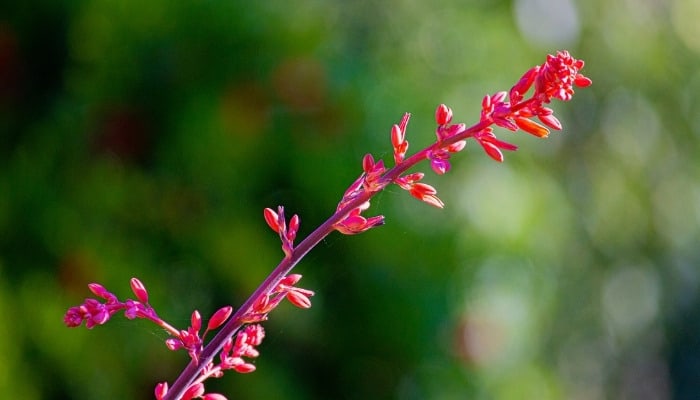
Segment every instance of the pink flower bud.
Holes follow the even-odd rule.
[[[404,142],[405,138],[405,134],[396,123],[392,126],[391,133],[391,141],[394,148],[398,147]]]
[[[131,288],[133,292],[140,302],[144,303],[148,303],[148,293],[145,287],[141,281],[136,278],[132,278],[130,281]]]
[[[155,390],[155,394],[156,400],[162,400],[166,394],[168,390],[168,383],[166,382],[161,382],[156,385]]]
[[[269,296],[266,294],[262,294],[254,303],[252,309],[254,312],[261,313],[265,313],[269,311],[268,307],[269,301]]]
[[[405,134],[408,122],[409,122],[411,115],[410,113],[405,113],[402,118],[399,124],[399,127],[401,131]]]
[[[224,395],[216,393],[208,393],[210,394],[206,394],[201,398],[204,400],[227,400],[227,396],[226,398]]]
[[[491,102],[494,103],[503,103],[506,98],[508,94],[508,93],[504,91],[500,91],[496,93],[491,97]]]
[[[363,158],[362,165],[363,163],[363,169],[365,173],[369,173],[373,171],[374,166],[375,162],[372,155],[370,154],[366,154]]]
[[[547,137],[549,134],[549,130],[545,127],[527,118],[518,117],[514,119],[516,124],[522,130],[535,136],[541,138]]]
[[[211,330],[216,329],[219,327],[228,319],[232,312],[233,308],[230,306],[225,306],[214,313],[214,314],[209,321],[207,326],[207,330]]]
[[[253,372],[256,369],[255,365],[248,363],[242,363],[244,364],[239,364],[235,365],[232,369],[233,369],[237,372],[242,373],[249,373]]]
[[[592,84],[592,80],[590,78],[586,77],[581,74],[577,74],[574,80],[574,84],[579,87],[584,88],[589,86]],[[583,64],[583,62],[580,63]]]
[[[289,274],[280,281],[280,285],[284,285],[291,286],[295,285],[302,277],[302,275],[300,274]]]
[[[452,110],[444,104],[440,104],[437,108],[435,114],[435,118],[438,125],[445,125],[451,122],[452,118]]]
[[[430,165],[432,169],[436,174],[440,175],[444,174],[449,171],[449,170],[451,166],[448,160],[436,158],[430,160]]]
[[[280,229],[278,223],[278,217],[277,213],[270,208],[265,208],[264,211],[264,217],[266,222],[270,228],[274,231],[278,233]]]
[[[480,142],[480,143],[487,154],[489,156],[493,159],[501,163],[504,159],[504,157],[502,153],[498,148],[498,147],[493,144],[489,142]]]
[[[190,400],[199,397],[203,395],[205,390],[204,385],[201,383],[195,383],[186,390],[181,399],[184,400]]]
[[[294,214],[290,220],[287,235],[287,240],[291,243],[293,243],[296,237],[300,224],[300,219],[298,215]]]
[[[107,291],[105,287],[98,283],[91,283],[87,285],[89,286],[88,287],[91,292],[97,296],[102,298],[107,299],[114,296],[113,294],[108,291]]]
[[[183,344],[181,340],[173,338],[170,338],[165,341],[166,346],[169,350],[174,351],[181,349],[183,346]]]
[[[561,130],[562,126],[559,120],[552,114],[548,114],[546,115],[538,115],[538,119],[544,123],[547,126],[553,129],[557,130]]]
[[[414,197],[428,204],[438,208],[443,208],[444,204],[436,195],[437,191],[430,185],[422,183],[414,183],[409,190],[409,193]]]
[[[200,313],[196,310],[194,310],[191,316],[191,326],[194,332],[198,332],[199,331],[201,327],[202,319]]]
[[[527,71],[521,78],[512,88],[510,92],[510,100],[513,102],[519,102],[522,98],[524,94],[528,91],[534,82],[541,66],[536,66]]]
[[[492,104],[490,95],[486,94],[482,100],[482,109],[487,110],[491,108]]]
[[[305,295],[295,290],[291,290],[286,293],[286,298],[294,305],[300,308],[307,309],[311,307],[311,300]]]

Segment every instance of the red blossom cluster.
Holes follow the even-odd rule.
[[[451,169],[450,157],[464,149],[469,138],[474,139],[490,157],[497,161],[503,161],[502,150],[513,151],[518,147],[495,137],[492,124],[512,131],[522,130],[539,138],[547,137],[550,129],[561,130],[561,124],[546,105],[553,99],[570,101],[575,87],[588,87],[592,81],[579,72],[585,62],[574,58],[566,50],[548,56],[544,64],[529,69],[508,92],[503,91],[483,97],[479,122],[470,127],[463,123],[452,123],[453,111],[442,103],[435,111],[436,142],[411,156],[406,156],[409,145],[405,135],[410,116],[407,112],[397,124],[393,125],[390,132],[394,166],[388,169],[382,160],[377,160],[369,153],[362,158],[362,174],[348,187],[331,217],[295,247],[294,243],[301,221],[295,213],[287,223],[283,207],[264,209],[264,218],[269,227],[279,235],[285,258],[235,314],[229,305],[215,312],[201,336],[202,318],[197,310],[192,313],[190,326],[185,330],[177,330],[159,318],[148,302],[148,292],[137,278],[131,279],[131,287],[137,299],[122,301],[97,283],[88,285],[93,294],[105,301],[90,299],[66,312],[63,322],[70,327],[78,327],[84,322],[88,329],[105,323],[116,313],[123,310],[127,319],[146,318],[164,328],[172,337],[165,341],[170,350],[185,349],[192,360],[169,390],[167,382],[157,384],[155,394],[156,400],[225,400],[226,396],[216,393],[205,393],[204,381],[209,377],[221,377],[226,369],[246,374],[255,370],[255,366],[246,360],[259,356],[256,348],[264,338],[264,330],[258,323],[266,320],[269,314],[285,298],[297,307],[309,309],[314,291],[295,287],[302,275],[288,273],[306,253],[334,230],[344,234],[359,234],[384,223],[384,216],[365,217],[361,214],[369,208],[371,197],[393,183],[427,204],[440,208],[444,206],[433,186],[422,182],[423,172],[406,173],[412,166],[427,159],[433,171],[440,176]],[[223,326],[222,330],[204,347],[204,338],[207,333]],[[524,95],[532,89],[533,93],[528,99]],[[219,364],[212,361],[218,352]]]
[[[561,51],[554,55],[548,55],[545,63],[532,68],[525,73],[509,92],[498,92],[491,96],[486,95],[482,101],[482,107],[480,123],[493,124],[512,131],[522,130],[539,138],[547,137],[549,133],[548,127],[555,130],[561,130],[562,126],[558,119],[553,115],[553,110],[543,105],[550,103],[552,99],[558,99],[562,101],[570,101],[574,92],[574,86],[583,88],[588,86],[593,82],[579,72],[584,65],[584,61],[573,58],[568,51]],[[517,146],[496,139],[490,126],[486,126],[473,135],[489,156],[498,161],[503,161],[503,156],[500,150],[516,150]],[[534,83],[534,92],[529,99],[524,99],[524,95],[532,88]],[[532,120],[536,116],[544,126]]]
[[[263,294],[257,298],[250,310],[241,317],[242,322],[247,323],[261,322],[267,319],[267,315],[278,306],[281,301],[285,298],[297,307],[305,309],[311,307],[311,300],[308,298],[314,295],[313,291],[293,286],[303,277],[299,274],[290,274],[282,279],[272,291]]]
[[[242,357],[251,358],[255,358],[260,354],[255,347],[260,345],[265,335],[263,327],[258,324],[248,325],[237,332],[235,341],[230,337],[226,340],[222,349],[219,355],[220,363],[216,364],[210,362],[203,368],[199,378],[186,389],[180,400],[202,399],[207,400],[227,400],[226,396],[218,393],[205,393],[205,387],[203,381],[209,378],[218,378],[223,376],[225,370],[233,370],[240,373],[249,373],[255,371],[255,365],[245,361]],[[156,385],[155,392],[156,400],[163,400],[168,392],[168,382],[162,382]],[[213,317],[209,324],[212,325]]]
[[[69,308],[64,317],[64,324],[69,327],[78,327],[84,322],[88,329],[104,324],[115,314],[122,311],[128,319],[142,318],[150,320],[166,331],[171,337],[164,341],[169,350],[185,350],[193,361],[199,364],[204,345],[204,339],[208,333],[221,327],[229,319],[234,309],[230,306],[225,306],[216,311],[208,321],[205,330],[200,334],[203,323],[202,315],[196,310],[191,314],[190,326],[183,330],[179,330],[160,318],[148,303],[148,292],[140,280],[132,278],[130,282],[132,291],[138,300],[128,299],[120,301],[118,297],[99,284],[93,282],[87,286],[94,295],[104,300],[104,303],[94,298],[87,298],[83,304]],[[243,358],[256,358],[259,354],[256,348],[264,339],[264,328],[256,322],[267,320],[267,315],[285,298],[297,307],[304,308],[312,307],[309,297],[315,292],[293,286],[303,277],[298,274],[290,274],[282,279],[273,291],[260,296],[251,309],[240,318],[240,326],[247,324],[236,332],[235,339],[231,336],[227,338],[219,355],[221,361],[217,364],[211,361],[203,365],[198,378],[194,380],[178,399],[185,400],[195,399],[214,400],[225,400],[226,396],[216,393],[205,393],[204,381],[209,378],[220,378],[227,369],[240,373],[249,373],[255,371],[255,366]],[[155,389],[156,400],[163,400],[168,392],[168,382],[160,382]]]
[[[87,298],[83,304],[69,308],[64,316],[64,324],[69,327],[79,327],[84,321],[87,328],[91,329],[97,325],[103,325],[115,314],[123,310],[127,319],[144,318],[160,324],[162,321],[157,315],[155,311],[148,303],[148,294],[142,283],[137,278],[132,278],[130,284],[133,292],[138,300],[127,299],[122,303],[116,296],[101,285],[97,283],[88,284],[88,287],[94,295],[105,300],[105,302],[101,302],[96,299],[91,298]]]
[[[517,149],[515,145],[498,139],[493,131],[492,124],[513,131],[521,130],[540,138],[547,137],[550,129],[561,130],[561,124],[553,114],[553,110],[544,106],[554,99],[569,101],[574,92],[573,87],[588,87],[592,81],[578,72],[584,65],[584,61],[575,59],[566,51],[561,51],[554,55],[548,55],[546,62],[527,71],[509,92],[503,91],[483,97],[479,123],[468,128],[464,123],[452,124],[453,112],[447,105],[440,104],[435,111],[436,131],[436,140],[434,144],[420,151],[410,158],[405,159],[409,144],[406,138],[406,130],[411,114],[405,113],[399,124],[393,125],[390,134],[395,168],[388,170],[381,159],[377,163],[369,153],[363,159],[363,173],[346,192],[336,211],[346,211],[345,206],[360,196],[370,197],[374,193],[381,190],[388,184],[393,182],[416,198],[430,205],[440,208],[444,206],[433,186],[420,182],[425,175],[421,172],[399,175],[421,160],[427,159],[433,171],[440,176],[452,168],[449,160],[452,154],[462,151],[466,145],[466,139],[473,138],[492,159],[501,162],[504,158],[501,150],[513,151]],[[382,215],[364,219],[360,214],[369,207],[369,200],[350,210],[347,217],[335,225],[335,229],[345,234],[361,233],[384,222]],[[534,86],[533,94],[527,100],[523,96]],[[542,124],[532,121],[536,116]]]
[[[264,217],[269,227],[279,234],[282,244],[282,249],[286,257],[291,257],[293,249],[293,243],[299,228],[300,222],[298,215],[294,214],[290,220],[288,227],[285,220],[284,211],[284,207],[279,206],[277,212],[269,208],[264,208]]]

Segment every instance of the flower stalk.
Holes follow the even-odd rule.
[[[334,230],[348,235],[361,233],[385,223],[382,215],[367,217],[362,215],[370,206],[370,199],[393,182],[412,196],[438,209],[445,206],[434,187],[421,181],[425,175],[421,172],[405,174],[410,168],[423,161],[428,160],[432,170],[440,176],[451,169],[450,157],[464,149],[468,139],[474,139],[492,159],[501,162],[504,158],[502,151],[514,151],[518,147],[495,137],[493,125],[512,131],[520,130],[539,138],[547,137],[550,129],[561,130],[561,124],[546,105],[553,99],[569,101],[574,93],[574,87],[588,87],[592,81],[578,72],[584,67],[584,61],[575,59],[565,50],[548,56],[545,62],[528,70],[508,92],[503,91],[483,97],[479,121],[468,127],[463,123],[452,124],[453,111],[442,103],[435,111],[436,139],[434,143],[410,156],[406,156],[409,146],[406,135],[410,114],[406,113],[390,132],[394,166],[388,169],[382,160],[377,160],[369,153],[362,158],[362,173],[346,190],[333,214],[298,244],[294,244],[301,220],[296,214],[287,220],[282,206],[264,209],[263,216],[269,227],[280,236],[284,256],[278,265],[235,312],[231,306],[223,307],[211,317],[203,334],[199,334],[203,321],[198,311],[193,312],[188,330],[178,330],[162,320],[148,303],[148,294],[144,285],[136,277],[131,280],[131,288],[137,299],[123,302],[99,284],[89,284],[90,290],[105,303],[90,298],[79,306],[70,308],[63,319],[68,327],[77,327],[84,321],[88,329],[107,322],[113,314],[123,310],[127,318],[146,318],[162,327],[172,336],[165,342],[170,350],[185,349],[190,357],[189,363],[170,387],[166,382],[159,383],[155,390],[156,400],[187,400],[191,399],[220,400],[227,398],[219,393],[205,393],[204,381],[209,378],[219,378],[227,369],[242,373],[252,372],[256,367],[244,359],[258,357],[257,347],[264,337],[264,330],[259,324],[267,319],[270,312],[285,298],[299,308],[310,308],[313,291],[296,287],[301,275],[290,273],[305,255]],[[204,335],[218,328],[218,333],[204,346]],[[533,89],[529,99],[524,95]],[[219,362],[214,361],[219,354]]]

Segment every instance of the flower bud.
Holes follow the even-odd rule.
[[[224,323],[228,319],[232,312],[233,308],[230,306],[225,306],[214,313],[214,314],[209,321],[207,326],[207,330],[211,330],[216,329]]]
[[[435,118],[438,125],[445,125],[451,122],[452,118],[452,110],[444,104],[440,104],[437,108],[435,114]]]
[[[141,281],[136,278],[132,278],[130,281],[132,291],[141,303],[148,304],[148,293],[145,287]]]

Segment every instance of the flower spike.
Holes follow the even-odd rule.
[[[464,123],[453,123],[453,110],[445,104],[438,105],[434,115],[436,126],[434,143],[412,155],[406,156],[409,145],[405,134],[411,114],[405,113],[399,122],[391,127],[390,137],[395,165],[390,169],[370,154],[363,156],[361,174],[345,191],[332,216],[312,232],[295,247],[294,243],[301,222],[297,214],[286,220],[283,206],[263,209],[265,223],[280,237],[284,254],[283,260],[236,312],[229,306],[219,308],[206,323],[197,309],[191,313],[190,326],[185,329],[177,329],[160,318],[149,304],[148,291],[140,280],[132,277],[130,284],[135,299],[121,300],[97,282],[87,285],[95,298],[88,298],[82,304],[69,308],[64,316],[65,326],[72,327],[84,325],[89,329],[107,323],[115,313],[123,312],[127,319],[143,318],[152,321],[167,332],[170,337],[164,342],[170,350],[185,350],[192,360],[171,386],[166,382],[157,383],[154,392],[156,400],[226,400],[225,396],[218,393],[206,393],[205,379],[222,377],[226,369],[245,374],[255,371],[256,366],[250,361],[260,355],[257,349],[266,335],[260,323],[268,319],[269,314],[285,299],[298,308],[309,308],[315,292],[296,286],[302,275],[289,273],[309,251],[335,230],[347,235],[358,234],[385,223],[382,215],[367,217],[362,215],[370,206],[370,199],[393,182],[412,196],[434,207],[443,208],[444,204],[433,186],[422,182],[424,172],[407,172],[418,163],[427,159],[432,170],[439,175],[449,172],[451,156],[465,148],[468,140],[473,139],[494,161],[503,161],[503,151],[515,151],[517,146],[497,138],[493,130],[493,125],[515,132],[519,130],[540,138],[548,137],[550,130],[562,130],[561,124],[547,104],[554,99],[570,101],[575,89],[590,86],[592,81],[580,73],[585,62],[574,58],[566,51],[560,51],[553,55],[548,55],[544,63],[531,68],[507,91],[499,91],[483,97],[478,122],[470,126]],[[220,332],[204,346],[204,339],[210,331],[221,328]]]

